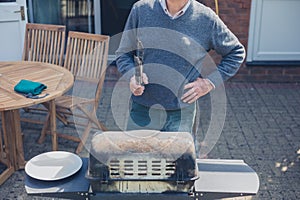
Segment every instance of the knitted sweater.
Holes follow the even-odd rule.
[[[144,67],[144,73],[146,73],[149,79],[149,84],[145,85],[145,90],[142,96],[133,96],[133,101],[149,107],[158,104],[168,110],[179,109],[187,105],[180,100],[180,98],[184,92],[183,89],[184,85],[195,80],[198,77],[208,78],[216,87],[226,80],[235,75],[244,59],[245,55],[245,49],[235,36],[211,9],[194,0],[191,0],[191,4],[183,15],[175,19],[171,19],[163,10],[158,0],[141,0],[134,4],[127,20],[120,44],[119,48],[116,52],[117,59],[116,61],[118,69],[124,76],[128,76],[128,80],[133,75],[135,66],[133,56],[136,52],[137,39],[141,41],[144,47],[144,55],[143,59]],[[209,50],[214,50],[223,57],[221,61],[217,66],[208,55]]]

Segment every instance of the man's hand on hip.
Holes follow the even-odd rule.
[[[194,82],[186,84],[184,88],[184,90],[187,90],[183,95],[181,98],[182,101],[186,103],[192,103],[194,102],[201,97],[207,94],[214,88],[212,84],[211,84],[209,80],[201,78],[197,78]]]

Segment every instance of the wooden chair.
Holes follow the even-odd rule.
[[[40,24],[31,23],[27,23],[26,26],[25,31],[24,46],[23,51],[22,60],[27,61],[31,61],[44,62],[58,65],[63,67],[63,62],[65,47],[65,42],[66,26],[62,25]],[[28,112],[37,111],[41,114],[47,111],[46,109],[37,105],[22,109]],[[21,121],[38,124],[44,124],[44,122],[30,118],[22,117]]]
[[[62,137],[79,143],[75,153],[80,153],[89,135],[93,124],[100,130],[107,130],[103,124],[97,120],[96,112],[99,104],[106,72],[107,64],[109,41],[109,36],[86,33],[70,31],[68,37],[66,54],[64,63],[64,67],[71,71],[73,73],[75,80],[74,86],[72,90],[72,94],[65,95],[56,99],[55,101],[56,107],[56,117],[66,125],[71,124],[75,124],[75,126],[84,126],[84,130],[81,137],[75,137],[70,135],[58,133],[58,137]],[[41,135],[40,142],[44,140],[45,135],[49,125],[49,120],[47,120],[45,124]],[[86,119],[86,123],[81,124],[81,118]],[[91,92],[93,85],[95,90]]]
[[[63,64],[63,60],[65,45],[65,37],[66,27],[62,25],[38,24],[27,23],[26,26],[25,33],[24,46],[22,60],[27,61],[34,61],[45,62],[62,66]]]

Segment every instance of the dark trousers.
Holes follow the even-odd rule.
[[[166,110],[162,108],[155,108],[151,107],[151,108],[132,102],[131,110],[130,111],[130,115],[127,126],[127,130],[137,130],[146,129],[163,131],[174,132],[187,132],[192,133],[192,128],[194,123],[196,110],[196,103],[192,104],[184,108],[176,110]]]

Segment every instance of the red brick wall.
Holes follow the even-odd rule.
[[[219,16],[224,22],[239,39],[246,49],[247,51],[248,39],[248,35],[250,16],[251,0],[218,0],[219,4]],[[247,81],[270,82],[300,82],[300,66],[287,66],[283,65],[269,66],[248,66],[244,63],[241,67],[238,73],[231,81]],[[199,1],[215,10],[215,0],[199,0]],[[217,63],[220,58],[213,53],[212,52],[212,57],[214,57]]]

